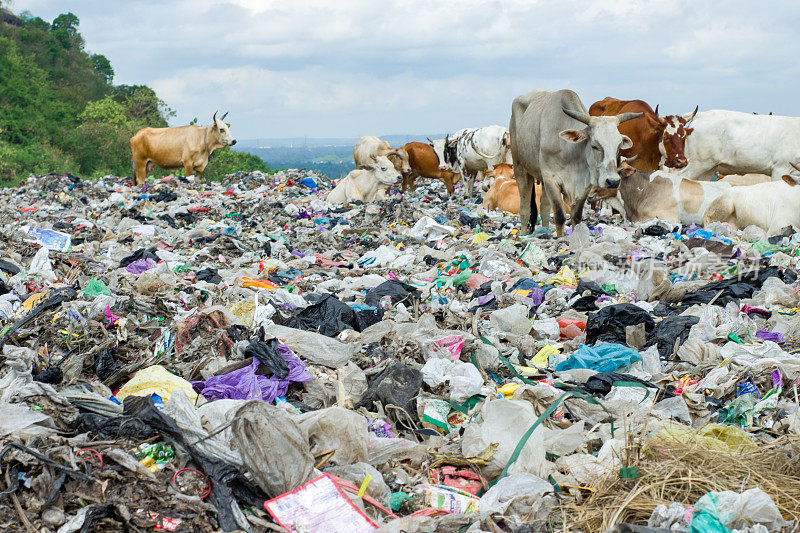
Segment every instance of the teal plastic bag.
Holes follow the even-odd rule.
[[[86,285],[82,290],[83,294],[89,299],[93,299],[97,296],[101,294],[106,295],[111,295],[111,292],[103,281],[96,278],[93,278],[88,281]]]
[[[690,528],[690,533],[731,533],[729,529],[715,516],[705,511],[700,511],[699,513],[695,513]]]
[[[571,354],[568,359],[558,364],[556,368],[557,371],[576,369],[590,369],[599,372],[613,372],[623,367],[628,367],[635,362],[643,360],[638,351],[629,347],[615,343],[602,342],[592,346],[581,344],[577,350]]]

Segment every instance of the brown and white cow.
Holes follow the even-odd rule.
[[[697,112],[698,108],[688,117],[673,115],[662,117],[658,115],[658,105],[655,111],[643,100],[621,100],[608,97],[593,104],[589,109],[590,116],[612,116],[627,112],[643,113],[641,117],[620,124],[619,130],[621,134],[628,136],[633,142],[633,146],[621,152],[622,156],[630,158],[639,157],[631,164],[636,170],[653,171],[663,167],[680,169],[686,166],[688,161],[684,153],[686,138],[694,131],[688,127]]]
[[[704,214],[712,202],[729,190],[733,185],[721,181],[715,182],[689,180],[664,171],[638,171],[624,161],[620,168],[621,183],[618,189],[618,196],[611,198],[610,206],[614,206],[613,200],[621,200],[626,218],[633,222],[643,222],[656,218],[673,223],[686,225],[703,223]]]
[[[156,166],[165,169],[184,168],[187,177],[193,174],[200,180],[209,161],[210,155],[219,148],[235,145],[237,141],[230,132],[230,124],[223,122],[228,113],[227,112],[218,120],[214,112],[212,125],[203,127],[193,125],[180,127],[152,128],[148,127],[140,130],[129,140],[132,154],[132,168],[137,186],[143,184],[148,173]]]
[[[520,202],[519,188],[514,178],[513,165],[506,163],[498,163],[493,169],[486,172],[486,178],[490,178],[492,182],[484,198],[482,205],[484,209],[491,210],[497,209],[515,214],[519,214]],[[535,193],[538,197],[542,197],[542,183],[535,183]],[[569,210],[568,204],[561,199],[565,209]]]
[[[404,194],[410,185],[412,192],[415,188],[415,180],[419,177],[438,179],[444,182],[450,195],[454,193],[454,184],[460,179],[460,175],[449,170],[444,170],[440,168],[440,161],[433,147],[427,144],[419,142],[409,142],[401,148],[407,154],[410,171],[403,174],[402,190]]]

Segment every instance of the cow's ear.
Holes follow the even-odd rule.
[[[636,170],[634,167],[630,166],[625,166],[623,167],[618,169],[618,173],[621,177],[625,178],[631,176]]]
[[[567,129],[560,132],[559,135],[561,138],[569,142],[575,143],[579,143],[585,141],[588,137],[585,131],[576,129]]]
[[[626,135],[622,135],[622,142],[620,146],[620,150],[625,150],[633,147],[633,143],[631,139],[627,136]]]
[[[692,128],[685,128],[685,132],[686,136],[688,136],[695,130]]]
[[[798,183],[789,175],[785,175],[781,176],[781,178],[784,182],[791,186],[796,186]]]
[[[212,130],[214,130],[218,129],[218,125],[217,125],[216,121],[215,121],[212,126]]]

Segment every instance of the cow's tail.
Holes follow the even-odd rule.
[[[479,150],[474,142],[474,139],[471,135],[470,139],[470,143],[474,151],[479,155],[484,158],[489,159],[493,159],[497,157],[500,153],[502,150],[502,146],[499,148],[497,152],[493,155],[489,155],[484,153],[480,150]]]
[[[531,183],[530,206],[530,211],[529,228],[531,233],[535,230],[537,218],[538,218],[538,211],[536,199],[536,193],[535,180]],[[544,190],[542,190],[542,194],[545,194]]]

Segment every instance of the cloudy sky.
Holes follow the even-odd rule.
[[[465,0],[135,0],[70,0],[11,0],[15,12],[27,10],[48,20],[67,10],[77,14],[88,51],[107,55],[116,71],[115,83],[150,84],[177,114],[172,125],[183,125],[196,116],[206,124],[216,109],[231,111],[228,118],[237,137],[353,137],[365,134],[421,134],[454,131],[463,127],[508,123],[512,98],[535,88],[576,90],[586,106],[606,96],[643,99],[669,113],[716,108],[800,115],[797,103],[800,2],[677,0],[515,0],[493,1]]]

